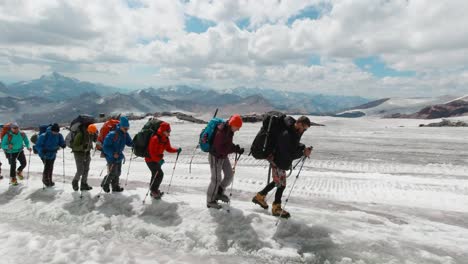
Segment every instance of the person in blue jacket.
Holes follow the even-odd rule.
[[[125,146],[131,147],[133,144],[132,139],[128,132],[129,128],[129,122],[127,117],[121,117],[120,122],[117,126],[115,130],[110,132],[106,137],[103,143],[103,152],[105,156],[107,162],[108,170],[108,175],[102,180],[101,186],[104,192],[109,193],[110,191],[109,185],[112,185],[112,192],[121,192],[124,190],[119,184],[119,178],[121,174],[122,161],[126,158],[123,153]]]
[[[54,186],[55,184],[52,180],[53,169],[57,151],[61,148],[65,148],[66,146],[63,136],[59,133],[60,131],[60,126],[55,122],[52,126],[48,127],[46,132],[40,135],[36,143],[36,148],[40,157],[44,163],[43,178],[42,180],[45,186],[48,187]]]
[[[10,130],[5,134],[1,141],[2,143],[2,148],[6,154],[10,164],[10,184],[14,185],[18,185],[17,181],[16,176],[21,180],[23,179],[23,170],[27,165],[26,158],[24,152],[24,145],[31,152],[30,142],[28,138],[24,132],[20,131],[19,127],[17,123],[12,123],[10,126]],[[17,159],[20,163],[20,165],[17,169]]]

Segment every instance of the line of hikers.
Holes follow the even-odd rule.
[[[164,161],[164,152],[181,154],[182,148],[174,148],[170,142],[171,127],[169,123],[156,119],[150,119],[133,139],[128,132],[130,125],[127,117],[112,118],[103,124],[102,128],[98,131],[93,116],[81,115],[71,122],[69,134],[64,138],[57,123],[41,126],[38,134],[32,135],[31,140],[35,145],[31,148],[29,139],[19,128],[18,123],[8,123],[2,126],[1,145],[10,164],[10,185],[18,185],[17,176],[21,181],[24,177],[23,172],[27,164],[24,148],[39,155],[44,165],[42,180],[45,187],[55,186],[52,178],[54,164],[58,150],[70,147],[74,156],[77,170],[72,182],[73,191],[88,191],[93,188],[87,183],[92,151],[101,150],[101,156],[106,159],[108,172],[101,182],[102,192],[121,192],[125,189],[120,186],[120,177],[125,156],[123,152],[126,146],[132,147],[132,155],[143,157],[151,173],[149,188],[154,199],[160,199],[164,193],[159,190],[164,176],[162,168]],[[267,160],[270,164],[268,184],[252,198],[252,202],[266,209],[270,208],[265,198],[268,193],[276,187],[276,193],[272,208],[272,215],[287,218],[291,215],[281,207],[283,191],[285,190],[288,171],[292,169],[292,163],[296,159],[309,157],[313,148],[300,143],[302,135],[311,125],[309,118],[302,116],[297,119],[280,113],[272,113],[265,117],[261,128],[251,146],[251,154],[254,158]],[[233,181],[234,170],[228,157],[229,154],[236,154],[235,166],[244,149],[233,143],[234,133],[240,130],[243,124],[241,116],[235,113],[227,120],[214,117],[202,131],[197,148],[207,153],[211,172],[211,179],[207,191],[207,208],[221,209],[220,201],[229,203],[231,198],[226,195],[226,190]],[[21,163],[17,169],[17,160]],[[270,172],[273,177],[270,183]]]

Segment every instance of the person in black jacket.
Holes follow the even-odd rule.
[[[259,204],[262,208],[267,209],[268,205],[265,200],[266,195],[275,187],[277,187],[275,198],[272,207],[272,215],[287,218],[291,216],[288,212],[281,208],[281,198],[286,186],[286,172],[291,168],[293,160],[300,158],[303,156],[309,157],[313,148],[311,147],[306,148],[305,145],[300,143],[301,138],[303,134],[311,125],[310,119],[302,115],[297,121],[288,115],[284,120],[286,129],[280,133],[276,139],[276,146],[273,154],[268,159],[271,165],[273,180],[251,200],[256,204]]]

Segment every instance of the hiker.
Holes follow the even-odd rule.
[[[224,192],[231,183],[233,179],[233,172],[230,161],[227,155],[233,153],[243,154],[244,150],[238,145],[233,145],[233,139],[234,133],[242,127],[242,119],[239,115],[235,114],[227,121],[217,126],[210,151],[209,152],[209,162],[211,170],[211,181],[207,191],[207,207],[209,208],[222,209],[221,205],[218,204],[218,200],[228,203],[229,199]],[[224,172],[224,177],[223,179],[220,172]]]
[[[90,123],[85,130],[85,128],[79,129],[73,139],[71,146],[74,156],[77,169],[74,179],[72,181],[72,187],[74,191],[78,191],[79,188],[82,191],[87,191],[92,190],[87,181],[88,177],[88,173],[90,168],[91,154],[90,154],[93,147],[93,142],[96,142],[97,138],[97,133],[98,131],[96,125]],[[81,177],[81,182],[79,187],[79,183]]]
[[[284,130],[280,132],[276,138],[271,140],[276,140],[274,152],[267,159],[271,166],[273,181],[271,182],[252,199],[252,202],[259,205],[264,209],[268,209],[268,205],[265,199],[266,195],[274,188],[277,187],[274,201],[272,205],[272,215],[286,218],[291,217],[289,213],[281,208],[281,198],[286,186],[287,171],[291,169],[293,160],[297,159],[303,156],[309,157],[313,148],[311,147],[306,148],[305,145],[300,143],[300,140],[303,134],[311,125],[310,119],[302,115],[297,121],[293,118],[289,116],[284,118]]]
[[[101,186],[104,192],[109,193],[110,191],[109,185],[112,184],[112,192],[121,192],[125,189],[119,186],[119,179],[121,172],[122,163],[125,157],[123,153],[125,146],[131,147],[133,144],[132,139],[128,132],[130,126],[127,117],[120,117],[119,123],[116,127],[116,129],[108,133],[104,140],[103,145],[103,152],[105,156],[107,162],[108,170],[108,174],[104,178],[101,184]]]
[[[164,172],[162,170],[162,166],[164,163],[164,151],[171,153],[175,153],[179,154],[183,150],[180,148],[173,148],[171,145],[169,137],[170,137],[171,130],[170,123],[162,122],[159,127],[157,131],[151,138],[148,147],[148,151],[149,157],[144,158],[146,163],[151,172],[151,184],[150,188],[151,192],[151,196],[155,199],[160,199],[164,193],[159,190],[159,188],[164,176]]]
[[[51,187],[55,185],[52,179],[54,164],[56,157],[57,152],[61,146],[62,149],[66,147],[65,141],[63,137],[60,133],[60,129],[59,124],[55,123],[47,128],[46,132],[40,135],[37,140],[36,148],[40,157],[44,164],[43,176],[42,180],[43,184],[47,187]]]
[[[23,170],[26,166],[27,161],[24,152],[24,145],[30,153],[32,151],[29,140],[24,132],[20,131],[19,127],[17,123],[11,123],[8,129],[5,134],[2,138],[2,148],[6,154],[10,165],[10,184],[14,185],[18,185],[17,178],[23,181]],[[16,169],[16,160],[20,161],[20,166]]]

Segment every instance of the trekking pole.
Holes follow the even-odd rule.
[[[239,159],[240,159],[241,155],[241,154],[236,153],[235,156],[235,161],[232,171],[233,169],[233,178],[232,180],[230,192],[228,206],[227,212],[229,213],[230,212],[231,202],[232,194],[233,190],[234,178],[235,173],[237,164]]]
[[[178,160],[179,156],[179,154],[178,152],[176,159],[176,161],[175,161],[171,177],[169,185],[168,184],[167,194],[169,194],[169,192],[171,185],[174,174]]]
[[[29,152],[28,163],[27,178],[27,186],[29,183],[30,167],[31,155],[32,154],[31,151]]]
[[[106,184],[108,180],[108,178],[110,175],[113,169],[115,163],[112,163],[111,166],[108,167],[108,172],[106,176],[104,178],[102,184],[101,182],[101,187],[100,191],[97,196],[97,198],[101,198],[100,197],[103,190],[103,183]]]
[[[63,189],[65,185],[65,148],[61,149],[63,150]]]
[[[157,171],[156,172],[153,178],[150,183],[148,190],[142,202],[142,204],[145,204],[146,199],[151,189],[151,187],[155,180],[159,172],[159,170]]]
[[[127,187],[128,179],[130,170],[131,162],[132,164],[133,150],[130,157],[130,160],[127,172],[125,184],[125,187]]]
[[[276,225],[277,227],[280,220],[281,216],[283,213],[289,200],[291,194],[302,170],[304,164],[307,157],[306,156],[302,156],[304,157],[301,160],[302,162],[299,170],[297,175],[289,192],[288,196],[285,201],[285,203],[283,207],[276,223]]]
[[[199,146],[199,144],[198,144],[193,151],[191,159],[189,165],[189,174],[191,174],[192,163],[195,155],[195,153]]]

